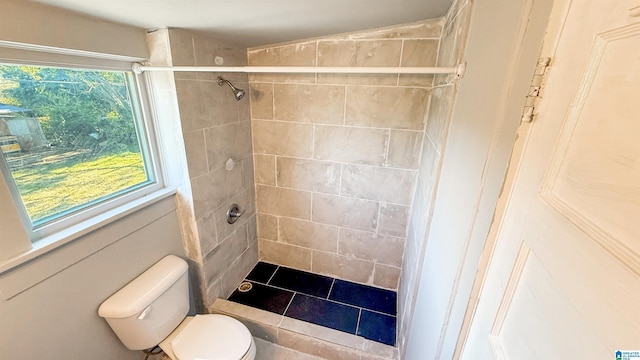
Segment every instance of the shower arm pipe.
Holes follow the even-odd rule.
[[[462,63],[454,67],[313,67],[291,66],[240,66],[236,67],[222,66],[152,66],[136,63],[131,67],[135,74],[140,74],[146,71],[162,71],[185,72],[222,72],[255,73],[321,73],[344,74],[456,74],[457,77],[463,77],[466,67],[466,63]]]

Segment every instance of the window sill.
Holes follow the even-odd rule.
[[[32,260],[54,254],[60,247],[80,244],[84,241],[73,242],[81,237],[108,225],[129,215],[142,210],[164,199],[171,197],[176,193],[176,189],[170,188],[165,188],[147,195],[63,230],[44,238],[33,244],[33,248],[28,251],[6,260],[0,262],[0,296],[6,300],[80,260],[119,240],[120,236],[114,236],[93,244],[82,244],[72,251],[73,255],[59,262],[56,261],[54,266],[49,265],[37,270],[30,279],[16,280],[17,270],[39,262]]]

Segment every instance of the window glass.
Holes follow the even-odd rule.
[[[0,150],[9,168],[25,209],[35,228],[152,183],[155,181],[146,146],[134,78],[130,71],[94,70],[7,64],[0,64]]]

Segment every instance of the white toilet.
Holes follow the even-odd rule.
[[[159,345],[170,358],[176,360],[212,360],[216,359],[235,360],[254,360],[256,352],[256,347],[250,332],[240,321],[227,316],[214,314],[190,316],[186,316],[189,309],[188,268],[187,263],[177,256],[169,255],[161,260],[102,303],[98,311],[99,315],[104,318],[124,345],[131,350],[143,350]]]

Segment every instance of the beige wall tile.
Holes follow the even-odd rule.
[[[191,180],[192,192],[196,218],[199,218],[205,214],[212,211],[217,208],[222,204],[228,203],[229,199],[235,194],[240,192],[243,188],[242,167],[236,167],[229,171],[223,168],[215,170]]]
[[[386,234],[399,237],[405,237],[408,224],[409,208],[408,206],[389,204],[384,203],[380,205],[380,215],[378,227],[378,233],[382,234]]]
[[[252,217],[255,212],[255,192],[254,187],[249,187],[232,195],[226,203],[221,204],[214,212],[214,218],[212,219],[216,225],[216,235],[218,239],[223,239],[243,225]],[[231,204],[238,204],[240,208],[245,213],[238,220],[235,224],[229,224],[226,218],[226,214]]]
[[[279,219],[279,227],[280,241],[290,244],[321,251],[337,252],[338,228],[335,226],[321,224],[300,220],[283,217]]]
[[[181,122],[183,131],[187,132],[189,131],[200,130],[208,126],[208,117],[207,110],[203,101],[200,84],[194,80],[176,80],[175,83]]]
[[[252,121],[253,147],[255,152],[259,154],[268,154],[310,158],[313,152],[312,144],[313,134],[313,125],[309,124],[254,120]]]
[[[426,200],[431,201],[431,197],[435,188],[438,175],[440,170],[439,168],[441,160],[441,154],[435,149],[435,145],[431,142],[429,138],[426,138],[423,145],[421,161],[419,171],[418,184],[422,189]]]
[[[389,134],[388,130],[359,128],[351,127],[328,126],[316,125],[314,136],[314,155],[316,159],[338,161],[374,165],[380,165],[384,164],[387,144]]]
[[[389,289],[394,290],[398,289],[399,278],[400,276],[401,270],[396,267],[388,266],[376,263],[374,269],[374,275],[373,284],[377,286]]]
[[[249,246],[252,246],[257,245],[257,224],[256,215],[255,213],[251,215],[247,221],[247,233]],[[254,191],[256,190],[251,189]]]
[[[257,234],[260,239],[265,239],[277,241],[278,239],[278,218],[272,215],[261,213],[257,213]]]
[[[459,11],[450,13],[449,16],[456,16],[446,24],[443,30],[440,50],[442,55],[439,57],[438,62],[440,66],[456,66],[461,62],[464,51],[463,45],[466,44],[470,20],[471,6],[468,1],[458,1],[455,6],[459,6]]]
[[[206,152],[204,130],[196,130],[194,131],[183,132],[183,136],[185,145],[185,149],[187,157],[187,163],[189,171],[189,177],[192,178],[199,176],[208,172],[208,168]]]
[[[393,266],[397,267],[401,266],[405,240],[404,238],[399,238],[367,232],[341,228],[339,233],[338,248],[338,254]]]
[[[398,79],[398,74],[317,74],[317,84],[329,84],[360,85],[396,86]]]
[[[249,81],[260,82],[287,83],[305,83],[312,84],[316,82],[316,74],[299,74],[291,73],[293,74],[275,73],[253,73],[249,75]]]
[[[288,66],[315,66],[316,54],[316,45],[315,40],[311,42],[307,42],[266,48],[264,49],[251,49],[247,51],[249,65],[270,66],[277,66],[281,65]]]
[[[436,62],[438,54],[439,39],[408,39],[404,41],[402,55],[401,66],[406,67],[431,67],[436,66]],[[400,74],[398,85],[407,86],[413,86],[432,87],[434,76],[429,74],[425,75],[413,74]]]
[[[195,65],[195,53],[192,35],[190,32],[179,29],[169,29],[168,31],[171,57],[171,65],[176,66],[191,66]],[[195,73],[183,72],[175,72],[174,77],[181,80],[188,79],[195,79],[196,77]]]
[[[402,47],[402,40],[318,40],[318,66],[336,66],[340,67],[359,66],[369,66],[394,67],[400,65],[400,55]]]
[[[231,45],[219,40],[203,34],[194,34],[193,38],[194,40],[196,65],[201,66],[216,66],[215,59],[218,56],[223,58],[225,66],[242,66],[247,65],[246,49],[244,48]]]
[[[311,195],[309,192],[259,185],[256,188],[257,193],[256,200],[258,212],[281,216],[293,217],[306,220],[310,219]]]
[[[340,175],[341,169],[339,164],[331,162],[290,158],[282,157],[277,157],[277,182],[278,186],[318,192],[335,194],[339,193]]]
[[[210,253],[218,244],[218,239],[216,231],[216,224],[214,220],[215,212],[211,212],[196,221],[197,225],[198,233],[200,244],[201,253],[206,254]]]
[[[246,188],[250,187],[254,188],[255,187],[253,158],[251,153],[246,157],[239,162],[235,161],[235,166],[241,166],[243,173],[243,187]]]
[[[436,65],[439,41],[438,39],[405,39],[403,45],[401,66],[406,67],[431,67]]]
[[[349,86],[347,90],[347,97],[345,121],[346,125],[353,125],[399,129],[420,130],[424,129],[424,118],[429,91],[423,88],[387,87],[377,87]]]
[[[216,299],[223,297],[222,293],[221,282],[222,284],[222,280],[220,277],[217,281],[213,281],[213,282],[207,285],[206,292],[206,298],[207,304],[210,304],[216,301]]]
[[[222,293],[225,298],[229,297],[258,262],[258,248],[257,244],[253,244],[253,246],[248,247],[242,254],[234,260],[222,277]]]
[[[269,155],[254,154],[255,172],[255,182],[258,184],[262,184],[276,186],[276,173],[275,156]]]
[[[265,261],[301,270],[311,271],[311,250],[283,243],[266,240],[261,240],[259,244],[259,258]]]
[[[307,42],[262,49],[249,50],[247,54],[250,65],[265,66],[316,66],[316,41]],[[315,75],[311,74],[251,74],[249,77],[250,81],[277,82],[292,82],[315,83]]]
[[[209,128],[205,130],[206,142],[206,153],[209,169],[224,168],[226,163],[229,159],[237,161],[252,155],[251,140],[251,126],[250,122],[237,122],[237,123]]]
[[[334,225],[364,230],[368,230],[372,231],[376,229],[379,203],[372,201],[355,199],[314,193],[313,196],[312,221]]]
[[[200,85],[200,95],[205,105],[205,110],[208,117],[208,127],[217,126],[239,122],[238,104],[229,88],[226,86],[219,86],[215,80],[208,81],[197,81]]]
[[[366,261],[325,252],[313,251],[312,256],[312,272],[317,273],[324,274],[343,279],[360,283],[369,283],[373,278],[373,262]]]
[[[400,62],[400,56],[402,44],[402,40],[320,40],[318,43],[318,66],[337,66],[341,67],[362,66],[375,66],[392,67],[399,66]],[[348,84],[387,85],[396,85],[397,81],[397,75],[363,74],[318,74],[318,83]]]
[[[210,284],[214,281],[218,280],[222,275],[241,254],[247,249],[248,245],[247,239],[246,226],[243,226],[231,235],[219,243],[217,247],[203,258],[207,284]]]
[[[371,200],[390,202],[407,205],[411,204],[416,175],[416,171],[357,165],[343,165],[340,195],[361,198]]]
[[[395,25],[376,29],[372,29],[354,32],[342,35],[332,36],[332,38],[369,39],[400,38],[439,38],[441,33],[444,22],[444,18],[436,18],[399,25]]]
[[[247,65],[246,49],[228,44],[222,41],[200,33],[194,33],[193,37],[195,52],[196,65],[201,66],[216,66],[215,61],[216,57],[222,57],[225,66],[242,66]],[[215,81],[217,77],[221,75],[226,79],[233,82],[243,81],[247,82],[247,75],[242,73],[225,73],[203,72],[196,72],[197,78],[203,80]]]
[[[276,120],[286,120],[304,122],[331,124],[342,124],[344,120],[344,112],[345,90],[344,86],[316,85],[290,84],[274,84],[274,116]]]
[[[238,82],[234,83],[239,87],[247,92],[247,93],[243,99],[239,101],[235,101],[238,109],[238,121],[251,121],[251,101],[250,86],[247,80],[243,82]]]
[[[302,335],[283,329],[279,329],[277,343],[282,346],[296,350],[305,353],[321,357],[325,359],[338,360],[359,360],[359,352],[355,350],[351,349],[335,344],[317,339],[313,337]]]
[[[398,83],[399,86],[423,87],[428,88],[432,88],[434,81],[434,75],[430,74],[399,74]]]
[[[265,120],[273,119],[273,83],[251,83],[249,88],[250,92],[251,113],[252,119],[267,119]]]
[[[455,86],[451,85],[437,87],[432,90],[432,96],[428,116],[428,120],[426,126],[426,133],[433,143],[437,151],[441,153],[448,128],[450,115],[452,109],[455,92]]]
[[[423,132],[418,131],[391,130],[387,160],[387,166],[409,169],[417,169],[420,162],[420,151],[422,146],[423,136]]]

